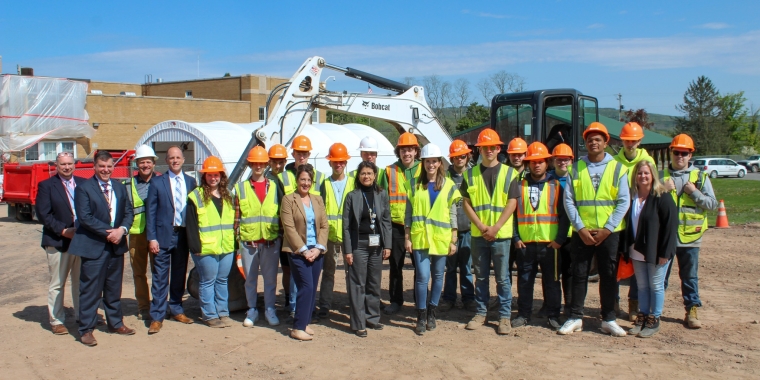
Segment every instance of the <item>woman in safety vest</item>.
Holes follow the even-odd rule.
[[[203,322],[210,327],[219,328],[231,326],[233,321],[229,318],[228,301],[228,278],[233,261],[233,254],[235,250],[234,211],[231,195],[227,187],[227,177],[221,160],[211,155],[204,162],[200,173],[202,173],[201,185],[189,194],[186,215],[188,246],[199,276],[199,295]]]
[[[452,180],[446,177],[440,148],[432,143],[423,147],[421,154],[422,163],[425,170],[421,172],[415,186],[411,188],[407,201],[405,223],[405,249],[413,253],[416,270],[415,287],[417,318],[415,332],[420,336],[427,330],[433,331],[436,327],[435,313],[442,289],[445,270],[446,256],[456,254],[457,240],[457,217],[456,202],[462,197]],[[427,303],[428,287],[431,276],[433,280],[431,290],[431,299]]]

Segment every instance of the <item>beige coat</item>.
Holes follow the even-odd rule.
[[[284,236],[282,250],[284,252],[292,252],[297,251],[306,244],[306,216],[304,206],[297,191],[288,195],[284,196],[281,206],[280,215]],[[321,197],[310,194],[310,197],[315,216],[317,243],[325,247],[327,246],[329,230],[328,222],[324,204]]]

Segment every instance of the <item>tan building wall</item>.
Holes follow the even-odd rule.
[[[90,94],[92,90],[100,90],[105,95],[118,95],[122,92],[132,92],[139,96],[142,94],[142,86],[139,84],[126,83],[110,82],[94,81],[90,81],[88,87],[88,94]]]

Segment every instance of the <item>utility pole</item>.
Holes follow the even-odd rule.
[[[619,103],[619,108],[618,106],[619,112],[619,121],[623,122],[622,117],[622,112],[623,108],[622,101],[622,94],[618,93],[620,94],[617,94],[617,98]]]

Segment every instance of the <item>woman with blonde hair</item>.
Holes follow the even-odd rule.
[[[659,180],[656,169],[652,163],[642,159],[629,174],[634,176],[631,206],[626,216],[628,226],[625,238],[627,248],[625,255],[626,260],[632,260],[639,291],[639,310],[633,327],[627,334],[649,339],[659,331],[664,301],[664,281],[669,263],[675,254],[678,222],[676,205],[664,186]]]

